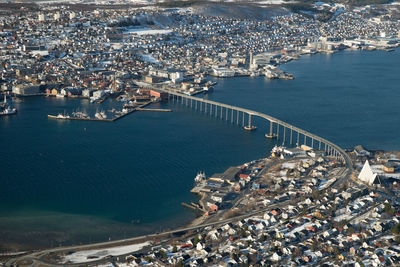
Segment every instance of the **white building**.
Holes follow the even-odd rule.
[[[38,16],[38,21],[41,22],[45,20],[45,15],[43,13],[39,13]]]
[[[218,77],[233,77],[235,74],[236,73],[232,70],[228,68],[216,68],[214,69],[213,70],[213,74]]]
[[[368,185],[372,185],[374,182],[376,178],[377,174],[373,172],[369,164],[368,160],[366,160],[364,165],[358,177],[358,179],[368,184]]]

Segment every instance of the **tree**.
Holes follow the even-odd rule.
[[[178,267],[184,267],[184,265],[182,259],[179,259],[178,263],[174,266]]]
[[[354,234],[354,227],[353,226],[349,226],[347,230],[347,234],[350,235]]]
[[[400,235],[400,223],[398,224],[397,224],[390,230],[393,234],[398,235]]]
[[[159,251],[160,256],[161,254],[162,259],[165,259],[163,260],[167,259],[167,255],[165,251],[161,249]]]
[[[389,204],[391,203],[386,202],[384,206],[384,212],[392,216],[393,216],[395,212],[394,208]]]
[[[200,239],[198,235],[197,234],[194,238],[193,242],[193,246],[196,246]]]

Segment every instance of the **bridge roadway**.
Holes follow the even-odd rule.
[[[299,140],[299,136],[302,135],[304,136],[304,144],[308,143],[307,142],[307,137],[311,139],[311,147],[314,148],[314,140],[319,141],[318,148],[321,149],[323,143],[326,152],[330,155],[342,161],[346,166],[350,170],[352,170],[352,162],[350,158],[344,150],[335,144],[323,138],[297,127],[285,122],[266,114],[248,109],[235,106],[214,101],[200,98],[168,90],[158,88],[158,90],[168,93],[175,100],[180,101],[183,105],[185,99],[187,105],[189,99],[192,103],[192,101],[199,102],[210,105],[211,113],[213,106],[220,107],[222,115],[222,109],[231,110],[231,111],[235,110],[237,112],[236,117],[238,122],[239,112],[242,112],[243,116],[248,113],[248,126],[251,127],[252,126],[251,117],[254,116],[259,117],[266,120],[270,122],[270,136],[275,136],[279,139],[279,129],[281,125],[283,128],[283,141],[286,141],[286,129],[290,129],[290,143],[292,143],[292,138],[293,132],[297,133],[297,140]],[[273,126],[274,122],[276,125],[276,133],[273,132]],[[233,112],[231,112],[231,119],[233,122]],[[226,110],[226,117],[228,121],[228,114]],[[207,112],[206,105],[203,111]],[[215,114],[217,113],[217,109],[215,109]],[[197,102],[196,104],[196,110],[197,108]]]
[[[185,232],[202,228],[236,221],[263,213],[277,207],[282,207],[288,204],[290,200],[284,202],[268,206],[267,208],[231,218],[223,220],[201,224],[196,226],[186,227],[165,232],[126,239],[84,245],[64,247],[49,249],[40,251],[27,255],[12,259],[7,262],[5,266],[10,267],[18,261],[25,260],[32,260],[36,265],[53,266],[66,266],[66,264],[55,264],[44,261],[42,257],[51,253],[56,253],[65,252],[73,250],[80,250],[99,249],[114,246],[119,246],[145,239],[162,237],[166,235],[170,235],[182,232]],[[342,160],[345,165],[345,169],[337,176],[339,176],[333,187],[339,188],[340,185],[348,179],[353,170],[352,162],[350,158],[344,150],[330,141],[275,118],[266,114],[243,108],[238,107],[209,100],[186,95],[168,90],[156,88],[158,90],[163,91],[168,93],[174,97],[181,98],[182,104],[184,99],[193,101],[197,101],[213,106],[233,110],[249,115],[249,125],[251,125],[251,116],[256,116],[269,121],[272,126],[273,123],[277,124],[277,134],[279,138],[279,125],[317,141],[325,145],[325,150],[333,156]],[[93,261],[92,264],[106,262],[103,258],[102,260]],[[74,266],[83,265],[81,264],[69,264],[67,265]],[[313,146],[313,140],[310,145]]]

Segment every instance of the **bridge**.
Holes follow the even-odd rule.
[[[346,168],[341,171],[338,175],[337,180],[332,186],[338,188],[347,180],[353,169],[352,161],[344,150],[330,141],[268,115],[247,109],[234,106],[192,96],[164,89],[156,88],[169,94],[169,100],[185,105],[199,111],[242,126],[249,131],[255,129],[253,122],[253,117],[258,117],[267,121],[267,126],[269,126],[269,133],[265,136],[280,139],[284,142],[288,141],[291,145],[295,140],[298,146],[300,142],[315,149],[324,150],[330,156],[345,164]],[[47,262],[44,256],[54,253],[65,253],[74,250],[81,250],[105,248],[111,246],[120,246],[125,245],[145,239],[154,238],[159,238],[174,234],[232,222],[236,221],[263,213],[277,207],[284,207],[290,203],[290,200],[277,204],[270,205],[266,208],[241,215],[232,218],[205,223],[198,225],[180,228],[170,231],[125,239],[84,245],[54,248],[35,252],[15,258],[9,260],[5,265],[8,267],[13,266],[16,262],[24,260],[28,261],[31,260],[34,265],[52,266],[56,267],[61,266],[81,266],[82,263],[71,264],[51,263]],[[98,264],[108,262],[108,257],[103,259],[91,261],[90,264]]]
[[[267,126],[269,126],[269,131],[266,135],[267,138],[272,138],[281,139],[283,143],[288,142],[291,146],[296,141],[297,146],[303,144],[312,148],[325,151],[326,154],[345,164],[349,171],[352,167],[352,161],[343,149],[331,142],[323,138],[304,130],[266,114],[255,111],[226,104],[210,100],[200,98],[184,94],[174,91],[159,88],[157,89],[169,94],[169,100],[176,102],[209,115],[240,125],[246,130],[253,130],[257,128],[253,124],[254,117],[258,117],[267,121]]]

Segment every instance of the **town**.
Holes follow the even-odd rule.
[[[61,97],[77,97],[86,98],[95,103],[102,102],[109,96],[117,95],[122,102],[132,105],[150,99],[147,94],[137,89],[146,88],[154,89],[161,88],[191,95],[212,91],[213,82],[207,80],[207,75],[223,77],[264,75],[271,79],[295,79],[292,74],[282,70],[279,65],[307,54],[320,52],[331,53],[347,48],[372,50],[379,49],[390,51],[398,45],[399,29],[399,10],[397,5],[366,6],[348,9],[343,4],[315,4],[315,10],[329,10],[334,16],[326,23],[302,13],[285,12],[262,21],[257,19],[208,16],[193,8],[161,8],[153,7],[118,10],[108,9],[76,10],[63,5],[55,7],[51,5],[38,6],[39,10],[31,11],[23,6],[16,10],[3,10],[0,19],[0,41],[1,73],[0,92],[16,96],[32,96],[37,95]]]
[[[6,105],[10,98],[34,97],[80,98],[84,101],[100,104],[108,98],[114,97],[123,104],[123,109],[110,112],[96,112],[96,120],[113,121],[153,103],[175,97],[211,93],[216,82],[210,76],[225,78],[240,76],[264,76],[269,79],[296,79],[292,73],[285,71],[283,64],[307,54],[322,53],[334,53],[344,49],[382,50],[390,52],[400,44],[400,5],[392,4],[352,7],[341,4],[317,2],[312,5],[315,12],[294,12],[284,9],[265,20],[237,17],[210,15],[195,8],[150,6],[118,9],[110,8],[80,8],[76,6],[43,4],[30,8],[0,9],[0,91],[5,95],[2,115],[16,114],[16,110]],[[179,229],[123,240],[72,247],[0,255],[6,266],[56,265],[109,266],[293,266],[313,265],[334,266],[388,266],[400,264],[400,207],[399,203],[400,153],[372,150],[357,146],[344,152],[351,162],[340,161],[338,155],[322,149],[307,146],[307,135],[304,135],[304,145],[276,146],[264,157],[211,175],[205,170],[196,176],[191,192],[200,196],[197,203],[181,203],[199,216],[189,224]],[[93,119],[82,111],[69,114],[49,115],[49,118],[89,120]],[[275,121],[278,134],[270,133],[269,138],[279,138],[279,124]],[[331,16],[327,21],[319,17],[321,13]]]
[[[327,266],[385,266],[398,265],[400,261],[399,255],[400,214],[398,198],[400,193],[397,181],[399,176],[400,156],[399,152],[369,151],[359,146],[348,152],[354,162],[355,172],[348,177],[343,164],[328,156],[324,152],[303,145],[299,147],[289,148],[275,146],[267,157],[230,168],[222,174],[215,174],[208,177],[201,172],[196,179],[195,190],[203,195],[198,204],[194,204],[203,214],[192,223],[190,230],[180,230],[176,232],[142,237],[135,243],[103,248],[99,244],[97,249],[69,249],[48,253],[44,252],[36,259],[45,264],[74,264],[112,266],[261,266],[269,265],[284,266],[320,265]],[[33,262],[23,259],[15,263],[19,266],[28,265]]]

